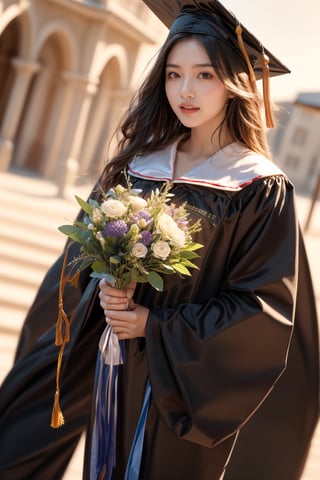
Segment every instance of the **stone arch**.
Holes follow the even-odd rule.
[[[79,53],[78,44],[75,32],[74,32],[69,23],[63,20],[53,20],[44,25],[40,30],[32,53],[32,58],[38,58],[40,52],[44,45],[50,37],[54,36],[59,40],[63,57],[64,69],[73,71],[78,69],[79,63]]]
[[[111,60],[113,60],[117,63],[113,64],[117,67],[118,83],[117,89],[124,89],[128,87],[129,81],[129,69],[128,54],[126,50],[123,45],[117,44],[111,44],[106,47],[101,53],[100,51],[98,58],[93,64],[90,74],[93,78],[99,78],[104,70]]]
[[[29,9],[27,5],[23,6],[19,5],[11,5],[1,14],[0,19],[0,37],[11,22],[17,21],[19,28],[18,49],[18,53],[20,57],[26,58],[30,58],[31,56],[32,45],[34,41],[36,34],[35,20],[31,10]]]
[[[11,5],[0,15],[0,121],[3,119],[14,81],[15,73],[13,62],[13,58],[28,58],[33,35],[33,22],[29,11],[22,8],[16,5]]]
[[[79,161],[81,175],[89,175],[91,180],[95,181],[101,170],[106,160],[106,156],[107,146],[113,133],[116,124],[122,111],[121,106],[128,98],[128,87],[130,80],[128,59],[126,50],[120,45],[113,44],[105,48],[103,52],[99,54],[99,60],[93,66],[90,77],[99,78],[98,88],[92,103],[90,113],[88,117],[86,138],[81,149],[81,157]]]
[[[39,32],[32,54],[41,65],[40,71],[33,79],[21,121],[16,143],[16,154],[14,160],[16,165],[23,166],[42,173],[46,172],[46,166],[52,145],[52,141],[61,118],[60,114],[65,86],[63,79],[63,71],[73,71],[77,66],[79,57],[77,50],[75,36],[66,21],[52,21],[45,25]]]

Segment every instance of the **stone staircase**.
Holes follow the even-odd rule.
[[[71,193],[64,199],[57,197],[57,190],[55,185],[42,179],[19,172],[0,173],[0,329],[14,335],[18,334],[24,319],[25,315],[33,300],[36,292],[48,267],[54,262],[64,245],[66,237],[56,229],[60,224],[72,222],[78,210],[78,205]],[[77,194],[87,196],[90,187],[74,188]]]
[[[62,199],[57,196],[57,187],[52,183],[39,178],[25,171],[12,171],[8,173],[0,173],[0,359],[0,385],[12,364],[19,333],[26,314],[32,302],[45,273],[61,252],[66,238],[57,228],[61,224],[72,222],[78,211],[78,205],[74,197],[75,193],[85,199],[90,191],[92,185],[76,186],[66,193],[66,198]],[[65,480],[79,480],[82,475],[82,461],[84,445],[83,437],[64,476]]]

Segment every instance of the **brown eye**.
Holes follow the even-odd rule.
[[[179,77],[178,73],[170,71],[167,74],[167,78],[170,79],[179,78]]]
[[[202,79],[209,79],[213,78],[213,75],[211,73],[207,72],[202,72],[199,74],[199,78]]]

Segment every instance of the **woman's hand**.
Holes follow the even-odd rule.
[[[102,279],[99,283],[100,290],[99,294],[100,304],[103,309],[107,323],[112,327],[112,331],[117,335],[120,340],[145,336],[147,319],[149,311],[146,307],[141,306],[134,303],[133,297],[136,285],[135,283],[130,284],[126,290],[120,290],[107,283],[105,279]]]

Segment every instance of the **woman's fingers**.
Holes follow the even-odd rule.
[[[133,297],[136,286],[135,282],[130,283],[125,290],[121,290],[112,286],[103,278],[99,283],[100,293],[99,291],[100,304],[104,311],[106,322],[111,325],[113,332],[117,335],[119,339],[127,339],[145,336],[146,323],[149,310],[144,307],[135,304]]]
[[[128,299],[125,292],[119,289],[117,289],[108,284],[103,278],[99,283],[100,290],[99,295],[100,300],[100,304],[103,309],[126,310],[128,306]]]
[[[117,334],[120,339],[126,339],[140,337],[144,337],[146,333],[146,324],[149,311],[147,308],[140,305],[135,305],[135,309],[132,311],[108,310],[108,309],[104,311],[107,323],[109,323],[112,328],[113,332]]]
[[[116,297],[108,295],[106,295],[102,292],[99,293],[101,307],[105,310],[107,309],[112,310],[127,310],[129,303],[130,300],[126,297]]]
[[[129,285],[126,290],[121,290],[113,287],[103,278],[99,283],[100,293],[99,291],[100,304],[103,309],[124,310],[132,310],[134,307],[134,302],[132,298],[136,287],[136,283],[132,281]]]

